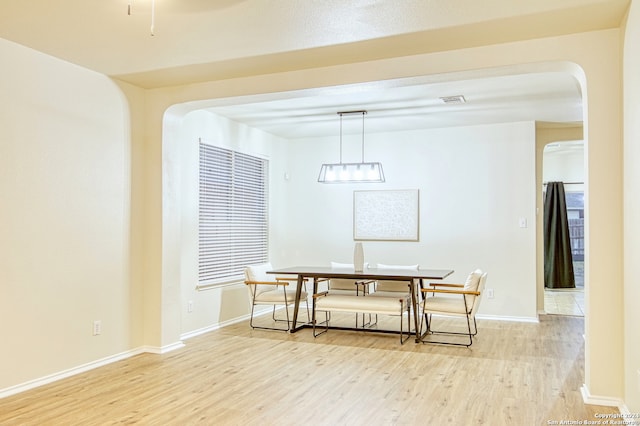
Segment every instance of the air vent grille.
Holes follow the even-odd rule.
[[[466,98],[462,95],[453,95],[455,96],[450,96],[440,97],[440,100],[445,104],[461,104],[466,103]]]

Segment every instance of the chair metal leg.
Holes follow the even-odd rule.
[[[477,325],[475,317],[473,317],[475,332],[471,332],[471,326],[470,315],[466,315],[466,319],[468,328],[468,333],[457,332],[437,331],[431,329],[431,319],[432,315],[425,314],[426,330],[424,334],[422,334],[422,328],[421,330],[420,339],[422,343],[441,344],[446,345],[461,346],[470,347],[473,342],[473,338],[477,333]],[[446,342],[442,341],[426,340],[422,339],[427,335],[435,335],[433,334],[451,335],[455,335],[468,336],[470,342],[466,343]]]
[[[252,329],[272,330],[277,331],[284,331],[288,333],[290,325],[288,320],[287,322],[287,328],[268,327],[258,326],[257,326],[253,324],[255,304],[252,303],[251,313],[250,320],[250,325]],[[275,319],[276,322],[284,322],[284,320],[279,320]]]
[[[377,323],[377,314],[369,314],[363,313],[361,314],[356,314],[356,328],[358,328],[358,316],[362,314],[362,324],[361,328],[365,328],[369,327],[370,328],[376,325]],[[374,315],[376,319],[375,322],[371,322]],[[365,319],[368,314],[368,321]]]
[[[404,340],[403,337],[403,327],[402,323],[404,307],[402,306],[404,301],[400,300],[401,305],[400,322],[400,341],[401,345],[410,338],[411,334],[410,329],[410,312],[407,304],[407,336]]]
[[[257,326],[253,324],[255,304],[255,300],[252,300],[252,303],[250,319],[250,326],[254,329],[261,329],[268,330],[283,331],[288,332],[291,328],[291,320],[289,314],[289,303],[285,293],[285,303],[284,303],[286,319],[278,319],[276,316],[276,306],[274,303],[272,310],[272,319],[275,323],[282,322],[287,322],[287,328],[269,327]],[[307,310],[308,320],[310,320],[309,316],[308,301],[306,301],[307,305]]]
[[[422,319],[420,325],[420,335],[419,340],[423,343],[428,343],[468,347],[472,345],[473,341],[473,336],[477,335],[477,325],[475,316],[473,316],[474,332],[471,331],[470,312],[469,308],[467,304],[466,298],[463,298],[465,306],[466,318],[468,331],[467,333],[455,332],[437,331],[431,329],[432,315],[424,312],[424,308],[426,308],[426,298],[425,301],[425,305],[423,305],[424,319],[427,327],[423,335],[422,331]],[[426,341],[424,340],[424,336],[433,334],[454,335],[461,335],[468,336],[470,342],[466,343],[461,343],[437,341],[430,340]]]
[[[276,311],[276,307],[274,304],[272,312],[272,320],[275,322],[289,322],[288,319],[288,318],[286,320],[284,319],[280,319],[276,318],[276,314],[275,316]],[[288,317],[288,311],[287,312],[287,317]],[[285,308],[287,308],[286,305]]]
[[[327,311],[325,311],[325,320],[324,322],[325,326],[324,330],[320,332],[316,332],[316,322],[315,309],[314,311],[314,318],[312,322],[314,338],[319,336],[320,335],[325,333],[328,332],[329,324],[329,316]]]
[[[326,324],[325,330],[319,333],[316,332],[317,315],[316,306],[316,301],[315,296],[312,303],[312,318],[311,320],[314,338],[328,331],[328,327],[330,314],[329,312],[325,311],[325,326]]]

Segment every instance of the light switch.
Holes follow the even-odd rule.
[[[522,228],[527,228],[527,219],[525,217],[521,217],[519,220],[519,227]]]

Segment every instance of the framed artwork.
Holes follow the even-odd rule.
[[[354,240],[406,241],[419,241],[419,190],[372,190],[354,191]]]

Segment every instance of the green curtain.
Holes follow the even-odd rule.
[[[575,282],[573,266],[564,187],[562,182],[548,182],[544,203],[544,280],[546,288],[575,288]]]

